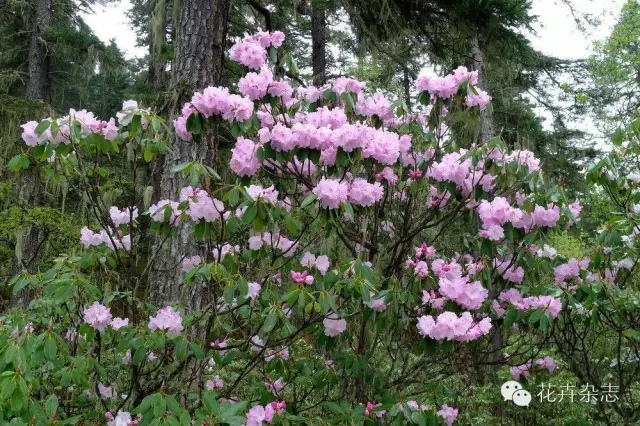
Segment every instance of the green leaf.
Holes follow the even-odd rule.
[[[252,222],[255,219],[258,212],[258,207],[257,203],[251,203],[247,208],[243,215],[242,220],[243,223],[248,224]]]
[[[53,395],[50,395],[45,404],[46,412],[48,416],[52,416],[58,407],[59,402],[57,397],[55,394],[51,394]]]
[[[516,309],[512,307],[510,307],[507,311],[505,316],[504,323],[504,327],[507,328],[511,328],[516,320],[518,315],[518,313]]]
[[[139,365],[144,359],[146,355],[146,348],[143,346],[139,346],[134,353],[132,360],[133,365]]]
[[[27,169],[30,164],[29,158],[24,153],[19,155],[15,156],[11,159],[7,165],[8,169],[13,172],[16,172],[22,169]]]
[[[318,197],[314,194],[311,194],[305,198],[301,204],[300,208],[304,208],[314,202],[317,198]]]
[[[56,358],[57,350],[57,346],[55,340],[56,339],[52,337],[45,340],[44,350],[45,356],[48,360],[52,361]]]
[[[349,201],[345,201],[343,204],[344,206],[345,212],[349,215],[352,220],[355,219],[355,214],[352,206],[350,202]]]
[[[201,127],[202,125],[200,117],[200,115],[195,113],[192,113],[187,119],[186,123],[186,127],[188,131],[192,132],[194,135],[198,135],[201,131]]]
[[[335,414],[344,414],[345,412],[343,408],[338,404],[333,402],[325,402],[324,404],[326,408],[330,411]]]
[[[538,322],[544,315],[544,311],[541,309],[537,309],[531,315],[529,319],[529,322],[533,324],[534,323]]]
[[[171,168],[171,172],[173,173],[177,173],[182,171],[193,165],[190,163],[182,163],[177,165],[176,165]]]
[[[153,158],[155,153],[152,145],[151,144],[147,144],[145,148],[143,156],[145,161],[145,162],[149,163]]]
[[[43,120],[36,126],[35,130],[34,130],[37,136],[41,136],[49,127],[50,125],[50,121],[48,120]]]
[[[201,360],[204,359],[205,355],[202,347],[196,343],[190,341],[189,345],[192,352],[196,358]]]
[[[164,397],[158,397],[155,402],[154,405],[153,409],[153,413],[155,417],[159,417],[163,415],[165,413],[166,409],[166,401]]]
[[[270,312],[265,320],[263,328],[265,332],[270,332],[275,326],[277,322],[277,316],[275,312]]]
[[[615,132],[612,138],[612,143],[613,141],[614,145],[619,146],[622,144],[624,140],[625,134],[624,130],[620,128],[618,128]]]

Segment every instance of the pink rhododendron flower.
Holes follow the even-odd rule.
[[[353,204],[366,207],[374,204],[382,199],[384,195],[384,190],[378,181],[374,184],[369,183],[364,179],[358,178],[352,182],[349,188],[348,198]]]
[[[423,316],[418,319],[418,329],[421,335],[430,337],[436,340],[452,340],[465,341],[474,340],[483,335],[487,335],[491,327],[491,323],[490,318],[483,318],[480,322],[475,322],[469,312],[463,312],[459,318],[454,312],[444,312],[436,318],[429,316]]]
[[[122,224],[129,224],[132,220],[136,220],[138,216],[138,212],[137,208],[124,208],[120,209],[116,206],[112,206],[109,211],[111,219],[116,227],[120,226]]]
[[[263,422],[270,423],[273,421],[273,417],[275,413],[274,407],[270,404],[263,406],[257,405],[251,408],[246,414],[247,418],[246,426],[262,426]]]
[[[310,275],[309,275],[308,271],[298,272],[293,270],[289,272],[292,280],[297,283],[310,285],[314,282],[314,277]]]
[[[341,203],[347,200],[349,193],[349,186],[347,183],[332,179],[327,179],[323,177],[318,183],[313,192],[321,202],[323,208],[335,209],[339,207]]]
[[[455,409],[445,404],[443,404],[441,408],[437,413],[438,416],[442,417],[447,425],[450,426],[453,424],[456,419],[458,415],[458,409]]]
[[[530,360],[525,363],[520,365],[514,366],[510,368],[510,373],[511,377],[515,380],[519,380],[522,377],[529,377],[530,375],[532,363],[531,360]]]
[[[480,110],[483,110],[490,102],[492,98],[488,93],[482,90],[478,90],[478,94],[468,95],[466,98],[466,104],[468,107],[479,106]]]
[[[247,297],[250,299],[254,299],[258,296],[261,289],[261,285],[259,283],[255,282],[250,282],[252,283],[248,283],[248,292]]]
[[[275,395],[277,396],[285,387],[284,381],[282,376],[275,381],[273,382],[265,382],[264,384],[265,388]]]
[[[325,328],[325,335],[329,337],[334,337],[339,335],[345,331],[347,327],[347,323],[345,319],[341,318],[334,314],[332,314],[323,320],[323,324]]]
[[[229,51],[229,57],[234,61],[253,69],[260,69],[265,63],[267,59],[267,51],[259,44],[247,41],[243,41],[233,45]]]
[[[238,81],[238,91],[252,100],[258,100],[265,96],[270,85],[273,81],[273,74],[267,69],[263,69],[258,73],[254,73],[252,72],[248,73]]]
[[[195,256],[185,258],[182,263],[182,271],[184,272],[188,272],[194,269],[201,264],[202,264],[202,259],[199,255],[195,255]]]
[[[374,311],[379,312],[386,310],[387,306],[384,301],[385,298],[383,297],[375,299],[372,297],[376,294],[372,290],[370,293],[371,300],[367,302],[363,302],[364,304]]]
[[[35,121],[30,121],[20,126],[23,128],[22,138],[28,146],[36,146],[46,139],[46,135],[44,134],[39,136],[35,134],[35,130],[39,123]]]
[[[113,387],[114,386],[106,386],[99,382],[98,385],[98,391],[100,396],[104,398],[114,398],[116,395],[116,393]]]
[[[278,192],[273,185],[267,188],[260,185],[252,185],[244,188],[251,199],[257,202],[261,201],[268,204],[277,205],[278,201]]]
[[[224,381],[217,377],[216,378],[206,381],[205,386],[208,390],[212,390],[221,389],[224,387]]]
[[[398,177],[393,170],[389,167],[385,167],[382,171],[376,175],[376,180],[379,182],[385,180],[387,181],[389,185],[394,186],[398,180]]]
[[[105,417],[110,420],[107,424],[107,426],[133,426],[138,425],[138,421],[132,418],[132,415],[128,412],[123,411],[119,411],[115,417],[109,412],[105,413]]]
[[[257,155],[258,145],[250,140],[242,137],[238,137],[235,146],[231,151],[232,154],[230,162],[230,168],[239,176],[254,176],[261,166],[260,162]]]
[[[151,317],[148,326],[151,331],[166,331],[169,336],[174,336],[179,334],[183,331],[182,319],[179,313],[173,310],[173,307],[169,306],[159,310],[155,316]]]
[[[123,327],[125,327],[129,325],[129,320],[127,319],[118,318],[116,317],[117,318],[113,318],[110,325],[114,330],[118,330]]]
[[[543,357],[545,358],[536,359],[535,363],[540,366],[547,369],[549,373],[553,373],[557,367],[555,362],[552,357],[548,356]]]
[[[95,329],[101,332],[105,330],[111,323],[112,319],[112,316],[109,308],[108,308],[96,301],[89,308],[85,308],[83,316],[84,322],[90,325]]]

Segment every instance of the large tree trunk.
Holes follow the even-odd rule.
[[[471,68],[478,72],[478,87],[489,92],[487,71],[485,57],[481,48],[477,31],[470,35],[470,44]],[[501,368],[501,364],[504,360],[503,353],[504,338],[502,328],[495,328],[494,332],[491,337],[491,344],[492,348],[491,361],[493,362],[492,369],[495,372]],[[481,123],[477,139],[479,143],[483,143],[491,139],[495,136],[495,129],[492,115],[486,109],[481,112]],[[489,299],[495,299],[498,294],[498,289],[489,289]]]
[[[28,99],[50,102],[49,61],[48,51],[44,37],[44,32],[52,20],[52,0],[33,0],[31,4],[33,9],[33,22],[28,55],[28,78],[26,91]],[[39,231],[37,227],[26,221],[23,229],[17,230],[16,239],[15,255],[12,264],[12,270],[15,275],[25,272],[34,274],[37,270],[36,256],[39,244],[38,239]],[[17,205],[23,212],[37,204],[39,198],[37,169],[20,172],[14,195]],[[12,307],[26,307],[29,302],[28,288],[25,288],[11,297],[10,303]]]
[[[26,218],[27,209],[31,208],[37,204],[39,196],[39,192],[38,188],[39,182],[38,175],[39,171],[36,167],[29,170],[20,172],[17,183],[14,195],[16,204],[23,213],[24,226],[16,231],[16,238],[15,253],[12,264],[12,272],[16,275],[26,272],[32,274],[37,273],[37,266],[36,257],[39,245],[39,229]],[[11,306],[17,308],[23,308],[27,306],[29,302],[28,286],[16,294],[12,294],[10,302]]]
[[[49,58],[46,44],[44,40],[44,32],[47,26],[51,23],[52,17],[52,0],[33,0],[32,5],[34,12],[34,19],[30,41],[28,57],[28,72],[29,78],[27,84],[27,97],[31,99],[38,99],[46,102],[50,102],[49,77]]]
[[[221,84],[227,27],[228,0],[181,0],[180,5],[179,21],[177,30],[175,58],[172,67],[172,85],[180,95],[173,115],[179,115],[182,104],[190,99],[190,94],[207,86]],[[181,302],[191,309],[198,309],[202,303],[202,289],[198,286],[190,287],[182,282],[181,263],[185,256],[200,254],[193,236],[184,225],[175,237],[167,241],[160,247],[156,246],[157,254],[149,275],[149,300],[156,305],[163,305],[169,302]],[[213,167],[217,159],[217,139],[215,133],[199,142],[187,142],[174,138],[172,152],[165,156],[160,183],[159,199],[176,199],[180,190],[181,178],[170,171],[177,164],[193,161],[200,161]]]
[[[311,17],[312,29],[311,33],[312,37],[312,58],[313,84],[316,86],[320,86],[326,83],[326,65],[327,61],[326,54],[326,16],[325,11],[321,6],[314,2],[312,2],[311,11]]]
[[[470,40],[470,48],[472,60],[471,66],[473,70],[478,71],[478,86],[485,91],[489,91],[485,58],[480,46],[477,32],[471,35]],[[479,142],[484,142],[493,138],[495,133],[493,118],[486,108],[481,115],[482,119],[479,137]]]

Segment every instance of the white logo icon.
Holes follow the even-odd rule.
[[[513,402],[517,405],[521,407],[526,406],[528,407],[532,399],[531,393],[526,390],[522,389],[515,392],[512,397]]]
[[[519,382],[515,381],[509,381],[504,383],[501,387],[501,393],[504,398],[505,402],[507,400],[512,400],[512,397],[515,391],[524,389],[523,388],[522,386]]]
[[[510,400],[518,406],[522,407],[526,406],[528,407],[532,399],[531,393],[524,389],[520,383],[516,381],[509,381],[504,383],[501,387],[501,393],[505,401]]]

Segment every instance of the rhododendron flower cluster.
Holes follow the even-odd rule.
[[[232,154],[230,162],[230,168],[239,176],[254,176],[261,166],[259,159],[258,161],[257,151],[260,146],[249,139],[238,137],[235,147],[231,150]]]
[[[149,322],[148,326],[151,331],[166,331],[169,336],[174,336],[180,334],[183,330],[182,319],[179,312],[174,311],[173,307],[169,306],[158,311],[155,316],[149,318]]]
[[[284,41],[285,35],[281,31],[269,32],[258,31],[254,34],[246,34],[241,42],[234,44],[230,50],[229,55],[231,59],[248,67],[248,68],[259,69],[265,63],[267,54],[266,49],[270,47],[279,48]]]
[[[285,384],[282,376],[275,381],[271,382],[265,382],[264,384],[265,388],[275,395],[277,396],[285,387]]]
[[[109,308],[108,308],[96,301],[89,308],[85,308],[83,318],[85,323],[89,324],[95,329],[101,332],[105,330],[111,323],[112,319],[112,316]]]
[[[335,209],[340,207],[341,203],[347,200],[349,193],[349,187],[348,183],[339,181],[335,179],[327,179],[323,177],[318,183],[313,192],[321,202],[324,208]]]
[[[113,231],[112,229],[110,233],[104,230],[97,232],[92,231],[87,227],[83,227],[81,230],[80,240],[84,247],[88,248],[92,246],[99,246],[103,244],[112,249],[123,249],[127,251],[131,249],[131,239],[130,235],[123,235],[121,231]]]
[[[560,218],[560,209],[556,206],[550,205],[546,208],[539,206],[535,206],[533,213],[530,214],[518,208],[512,207],[505,197],[496,197],[490,202],[486,200],[482,200],[478,208],[478,212],[483,225],[483,229],[479,235],[492,240],[498,241],[504,238],[504,231],[503,227],[506,223],[510,223],[516,228],[523,229],[528,232],[533,226],[546,227],[551,227],[555,226]]]
[[[200,265],[203,262],[201,256],[197,255],[189,257],[188,257],[183,260],[182,265],[182,271],[184,272],[188,272]]]
[[[461,66],[454,71],[453,73],[441,78],[439,77],[430,77],[425,74],[420,75],[416,81],[416,87],[419,92],[428,92],[432,95],[443,99],[447,99],[453,96],[458,90],[461,83],[468,82],[474,86],[478,83],[478,71],[470,71],[465,67]]]
[[[295,271],[291,270],[290,273],[291,279],[295,282],[301,284],[305,284],[310,285],[314,282],[314,277],[310,275],[309,274],[307,270],[300,272]]]
[[[559,288],[604,279],[613,282],[615,273],[635,268],[635,230],[621,240],[598,241],[597,255],[557,265],[562,256],[542,242],[559,227],[566,229],[578,223],[582,208],[577,201],[569,205],[562,188],[548,188],[537,158],[528,150],[509,152],[500,140],[458,141],[464,121],[475,122],[492,98],[477,87],[478,73],[461,67],[443,78],[421,75],[415,83],[420,93],[412,113],[401,102],[350,77],[339,77],[321,87],[302,87],[285,76],[295,76],[295,63],[290,53],[274,52],[284,41],[284,33],[263,31],[244,37],[228,51],[231,59],[249,68],[236,86],[204,88],[192,96],[173,123],[180,147],[190,150],[183,163],[169,168],[189,183],[170,199],[161,199],[139,214],[155,195],[136,187],[123,189],[119,207],[97,206],[104,229],[95,232],[84,226],[79,237],[88,254],[56,259],[55,273],[35,274],[53,282],[42,295],[63,299],[63,306],[79,305],[84,323],[65,319],[59,337],[65,335],[73,349],[56,351],[64,357],[90,356],[94,366],[91,387],[79,389],[88,398],[103,398],[110,424],[136,424],[126,409],[139,414],[145,425],[161,418],[202,423],[203,410],[223,423],[227,411],[233,423],[257,424],[298,421],[306,411],[285,413],[285,401],[265,402],[291,396],[299,409],[299,384],[314,386],[309,402],[356,376],[360,394],[374,399],[357,408],[358,401],[331,401],[335,412],[362,412],[369,422],[397,423],[430,416],[432,410],[450,426],[459,413],[438,399],[404,402],[409,388],[400,381],[384,394],[384,408],[371,384],[398,375],[398,367],[417,372],[430,351],[477,340],[490,351],[498,339],[487,338],[493,326],[509,328],[503,343],[531,345],[530,339],[510,339],[514,333],[557,330],[548,324],[557,317],[597,309],[590,303],[576,302],[526,269],[534,265],[543,273],[552,267]],[[164,151],[160,119],[131,101],[126,101],[114,120],[100,121],[91,112],[71,110],[69,116],[46,123],[24,123],[22,137],[48,172],[75,171],[93,150],[117,157],[126,146],[134,167]],[[192,139],[209,138],[213,128],[224,126],[219,135],[233,134],[229,166],[235,175],[217,177],[202,160]],[[157,310],[136,291],[154,273],[173,267],[186,288],[160,299],[172,304]],[[533,369],[555,371],[555,360],[546,356],[511,368],[513,377],[527,377]],[[45,328],[45,322],[36,318],[11,324],[12,338],[20,342],[22,326],[28,335]],[[376,363],[388,354],[391,341],[407,360],[381,369]],[[110,309],[98,302],[84,307],[87,298],[107,301],[130,318],[113,318]],[[148,387],[133,387],[130,396],[115,393],[132,378]],[[148,223],[158,237],[150,249],[137,247],[151,237],[144,228]],[[252,404],[228,395],[241,388]],[[421,344],[405,328],[414,320]],[[197,403],[187,395],[199,385]],[[183,368],[197,359],[202,369]],[[177,382],[196,372],[190,383]],[[327,403],[310,407],[321,413]],[[609,255],[621,245],[626,252]],[[149,315],[147,327],[136,326]],[[355,340],[346,332],[350,322]],[[102,250],[105,246],[130,253]],[[445,235],[455,229],[455,239]]]
[[[448,406],[447,404],[443,404],[441,408],[437,413],[438,416],[442,417],[447,425],[450,426],[453,424],[457,417],[459,412],[459,410]]]
[[[524,269],[515,265],[513,261],[506,261],[508,260],[501,261],[495,258],[494,262],[494,266],[502,276],[504,279],[514,283],[520,283],[523,281],[525,273]]]
[[[517,310],[540,309],[544,309],[546,314],[551,316],[552,318],[556,318],[560,312],[562,305],[560,300],[551,296],[537,296],[523,297],[519,290],[513,288],[499,293],[498,299],[503,302],[508,302],[514,306]]]
[[[225,208],[223,203],[215,198],[211,198],[209,194],[204,190],[200,188],[195,189],[190,186],[187,186],[180,191],[179,201],[182,202],[188,201],[188,207],[185,213],[190,217],[192,221],[197,222],[204,219],[207,222],[212,222],[229,216],[231,212],[225,212]]]
[[[255,282],[250,282],[252,283],[248,283],[248,292],[247,296],[249,299],[253,299],[257,298],[259,294],[261,289],[261,285],[259,283]]]
[[[538,359],[534,361],[530,360],[520,365],[514,366],[510,368],[510,373],[511,377],[515,380],[520,380],[521,377],[529,377],[531,373],[532,367],[535,365],[547,370],[549,373],[553,373],[557,367],[555,362],[552,357],[546,356],[546,357]]]
[[[364,302],[364,304],[374,311],[377,312],[381,312],[387,309],[387,306],[384,301],[384,297],[376,298],[374,298],[375,292],[371,291],[370,294],[371,300],[367,301]]]
[[[278,204],[278,191],[274,189],[273,185],[267,188],[265,188],[260,185],[250,185],[249,187],[245,187],[245,189],[250,198],[255,201],[261,201],[269,204],[276,205]]]
[[[554,268],[554,272],[555,280],[556,284],[560,285],[564,284],[564,282],[580,276],[580,271],[587,269],[589,263],[589,259],[585,258],[580,261],[572,257],[566,264],[561,264]]]
[[[324,319],[323,322],[325,329],[325,335],[329,337],[335,337],[341,334],[345,331],[347,327],[347,323],[345,319],[341,318],[334,314],[332,314]]]
[[[85,110],[77,111],[71,108],[68,115],[57,119],[48,118],[44,120],[52,124],[40,134],[36,134],[36,129],[39,123],[34,121],[28,122],[20,126],[23,128],[22,138],[27,145],[33,147],[47,142],[54,145],[71,143],[71,129],[74,125],[78,125],[82,135],[87,136],[94,133],[100,135],[109,141],[113,141],[117,137],[118,129],[114,117],[107,121],[97,119],[92,112]],[[124,126],[130,124],[133,115],[141,113],[148,113],[148,111],[140,109],[136,101],[132,100],[128,100],[123,102],[123,109],[116,114],[120,126]],[[143,126],[147,124],[146,118],[142,115],[141,120]]]
[[[117,227],[123,224],[128,224],[132,221],[136,220],[138,216],[138,209],[134,207],[132,208],[124,208],[120,209],[116,206],[112,206],[109,211],[111,219],[115,226]]]
[[[305,252],[302,257],[300,261],[300,265],[310,268],[315,268],[319,271],[321,275],[325,275],[329,269],[331,265],[329,257],[326,255],[320,255],[316,257],[315,255],[309,252]]]
[[[133,418],[131,414],[128,412],[120,410],[115,417],[109,412],[105,413],[105,417],[107,418],[107,426],[135,426],[139,424],[138,420]]]
[[[208,380],[205,384],[205,386],[208,390],[212,390],[221,389],[224,387],[224,381],[217,377],[216,378]]]
[[[381,418],[386,414],[386,410],[379,409],[375,409],[378,407],[383,405],[380,403],[376,404],[370,401],[368,402],[367,402],[364,414],[365,417],[369,417],[372,413],[376,417]]]
[[[468,277],[464,277],[456,277],[452,279],[448,279],[443,277],[439,279],[439,291],[441,295],[458,304],[464,308],[471,310],[479,309],[488,295],[488,290],[483,287],[479,280],[469,283]]]
[[[458,317],[454,312],[444,312],[436,318],[425,315],[419,318],[417,326],[420,334],[436,340],[448,340],[467,341],[474,340],[488,333],[492,326],[491,321],[488,317],[476,322],[468,311],[463,313]]]
[[[265,245],[281,251],[284,257],[292,257],[295,253],[298,244],[296,241],[290,240],[280,234],[272,234],[268,232],[263,232],[249,238],[249,246],[250,250],[259,250]]]
[[[274,401],[264,406],[257,405],[251,408],[247,413],[247,419],[246,426],[261,426],[265,422],[270,424],[273,420],[274,414],[283,414],[286,405],[285,401]]]

